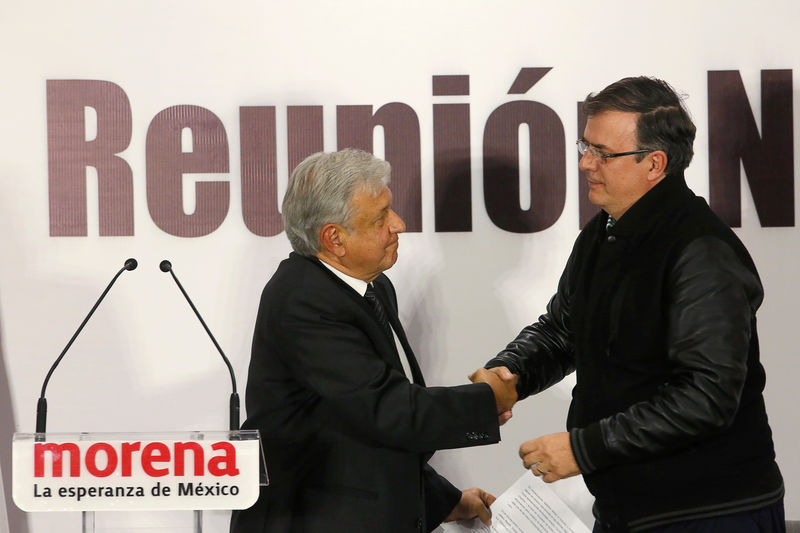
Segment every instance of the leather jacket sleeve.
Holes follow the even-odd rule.
[[[524,328],[512,342],[502,351],[485,365],[486,368],[505,366],[519,377],[517,388],[519,400],[542,391],[553,385],[575,370],[574,348],[569,321],[571,290],[570,278],[575,254],[570,257],[560,279],[557,292],[551,299],[546,308],[546,313],[539,317],[538,321]]]
[[[581,472],[585,474],[611,466],[662,454],[704,438],[729,426],[735,417],[746,377],[750,340],[755,328],[755,313],[763,298],[763,291],[757,275],[745,267],[728,244],[714,237],[701,237],[691,242],[679,255],[668,281],[668,357],[674,367],[670,378],[653,397],[583,428],[574,428],[570,434],[571,445]]]

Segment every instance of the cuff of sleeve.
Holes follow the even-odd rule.
[[[454,487],[455,491],[452,491],[444,497],[447,498],[447,502],[444,507],[451,510],[445,516],[438,522],[443,522],[446,517],[452,512],[459,503],[461,499],[462,495],[462,491]]]
[[[572,451],[579,469],[582,474],[588,474],[601,469],[611,463],[611,458],[607,452],[602,435],[602,431],[600,423],[596,422],[584,428],[572,428],[569,433]]]
[[[432,530],[446,519],[459,502],[463,493],[428,465],[423,466],[425,505],[425,517],[428,530]]]
[[[473,413],[474,419],[477,420],[486,421],[483,427],[484,431],[476,434],[481,438],[475,440],[486,442],[476,442],[476,444],[487,444],[501,442],[500,429],[495,399],[494,394],[490,386],[486,383],[478,383],[466,386],[471,386],[487,396],[491,401],[482,401]]]

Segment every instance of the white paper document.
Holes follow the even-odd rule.
[[[526,472],[492,504],[492,526],[485,526],[477,519],[466,521],[447,523],[441,525],[442,530],[446,533],[479,532],[488,533],[590,533],[589,529],[555,493],[548,485],[529,471]]]

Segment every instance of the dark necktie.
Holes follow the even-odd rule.
[[[364,297],[370,304],[372,306],[379,323],[390,340],[394,341],[394,338],[390,324],[388,320],[386,312],[372,284],[369,283]]]

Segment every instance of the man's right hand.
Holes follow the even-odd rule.
[[[510,416],[510,412],[518,398],[516,389],[516,385],[518,381],[518,376],[514,374],[506,367],[496,367],[489,369],[481,368],[469,375],[469,379],[474,383],[486,383],[490,385],[494,394],[497,408],[498,415],[504,415],[508,413],[501,422],[507,421]]]

